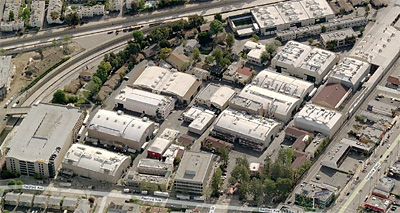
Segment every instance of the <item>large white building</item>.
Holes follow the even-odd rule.
[[[2,100],[5,98],[10,87],[11,80],[11,76],[13,75],[15,71],[15,67],[13,63],[12,62],[12,57],[10,56],[0,56],[0,100]]]
[[[301,129],[316,133],[321,133],[329,137],[333,136],[339,128],[343,122],[343,118],[342,114],[336,111],[326,108],[322,107],[312,104],[306,104],[303,108],[297,115],[294,119],[294,126]]]
[[[65,154],[72,143],[81,126],[84,117],[82,111],[77,108],[72,107],[47,104],[41,104],[33,106],[26,117],[22,122],[17,132],[10,142],[7,148],[8,152],[6,156],[6,164],[8,171],[17,172],[23,175],[33,176],[35,173],[47,178],[51,178],[55,176],[57,170],[60,165]]]
[[[206,129],[211,125],[215,118],[216,117],[214,112],[209,110],[203,109],[205,108],[193,106],[185,112],[183,113],[184,119],[185,121],[190,122],[188,129],[189,131],[199,135],[203,134]]]
[[[280,93],[258,86],[249,84],[243,88],[241,92],[234,98],[230,101],[230,107],[239,110],[243,110],[249,113],[261,115],[269,118],[275,118],[284,122],[284,123],[288,122],[295,113],[299,107],[301,103],[300,99]],[[248,102],[254,102],[262,104],[262,109],[261,114],[259,112],[255,112],[252,108],[246,106],[252,104]]]
[[[179,192],[194,194],[198,194],[200,195],[204,193],[210,179],[213,168],[213,154],[194,152],[190,151],[186,151],[184,154],[179,167],[176,173],[174,181],[174,189]]]
[[[153,93],[171,96],[175,98],[180,102],[184,104],[188,104],[194,97],[200,89],[202,83],[195,76],[188,74],[180,72],[174,72],[164,68],[155,66],[150,66],[145,69],[133,84],[133,88],[139,88],[153,92]]]
[[[276,68],[278,72],[285,72],[289,74],[314,83],[319,84],[327,74],[332,67],[337,63],[338,59],[337,55],[332,52],[317,48],[313,48],[307,45],[294,41],[289,41],[277,55],[271,60],[271,64],[273,68]]]
[[[77,15],[81,18],[91,18],[91,17],[104,15],[105,11],[105,6],[96,4],[97,5],[91,6],[79,6],[76,8],[72,9],[72,7],[68,7],[65,12],[65,16],[72,13],[77,13]]]
[[[273,120],[258,116],[247,115],[235,110],[229,109],[225,109],[219,116],[214,123],[210,134],[215,137],[220,138],[227,141],[234,142],[238,142],[242,145],[253,149],[259,151],[263,150],[271,143],[275,136],[279,131],[280,127],[279,123]]]
[[[206,106],[210,108],[214,108],[222,111],[223,110],[228,106],[229,102],[230,99],[234,96],[235,92],[234,90],[227,86],[223,86],[211,83],[210,83],[196,96],[195,101],[197,104]]]
[[[60,0],[49,0],[49,3],[47,8],[47,12],[46,19],[48,24],[62,24],[63,22],[64,21],[60,19],[62,14],[62,12],[63,2]],[[53,19],[52,17],[52,13],[56,15],[57,18]]]
[[[352,58],[348,57],[346,57],[337,64],[332,70],[332,72],[329,77],[328,80],[329,83],[339,83],[348,88],[353,88],[353,90],[357,90],[362,80],[366,77],[370,70],[370,64],[366,62]]]
[[[73,144],[65,155],[62,165],[63,169],[67,169],[72,170],[74,174],[94,180],[98,181],[102,181],[112,183],[117,183],[121,176],[124,170],[129,166],[131,161],[130,157],[117,153],[111,152],[107,150],[81,144]]]
[[[30,17],[29,24],[31,27],[35,27],[42,28],[44,20],[45,10],[45,1],[42,1],[36,0],[31,2],[31,13]]]
[[[251,13],[258,26],[261,35],[267,35],[274,34],[278,31],[287,30],[293,27],[302,27],[325,22],[335,17],[334,13],[328,3],[324,0],[294,0],[292,1],[281,2],[251,9]]]
[[[164,153],[174,140],[178,137],[180,133],[179,131],[167,128],[152,142],[152,143],[147,150],[148,156],[152,157],[153,158],[158,158],[160,159]]]
[[[171,112],[174,108],[175,104],[175,100],[174,98],[161,95],[142,90],[136,89],[128,86],[121,90],[120,94],[115,98],[115,103],[118,108],[123,108],[131,111],[148,115],[162,120],[166,119]]]
[[[88,136],[87,140],[93,142],[98,142],[112,145],[117,146],[123,148],[132,148],[136,150],[140,150],[144,143],[150,140],[155,127],[154,122],[150,121],[145,117],[144,118],[140,118],[122,114],[123,113],[100,109],[95,115],[88,126]]]
[[[271,69],[267,69],[262,71],[252,80],[252,84],[287,95],[298,98],[302,100],[307,97],[309,93],[313,90],[314,86],[312,83],[305,81],[280,73],[275,72]]]

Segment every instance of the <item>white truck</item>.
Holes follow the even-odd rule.
[[[168,198],[169,197],[169,193],[168,192],[154,191],[154,195],[156,196]]]

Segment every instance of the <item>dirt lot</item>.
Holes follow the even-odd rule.
[[[18,93],[21,89],[27,85],[34,79],[50,67],[61,60],[62,58],[75,55],[80,52],[84,50],[80,45],[74,42],[72,42],[66,45],[46,48],[32,52],[28,52],[20,54],[13,58],[12,61],[16,67],[16,71],[13,77],[11,85],[7,97],[0,104],[4,104],[11,96]]]

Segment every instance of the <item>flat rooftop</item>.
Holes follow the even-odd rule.
[[[322,165],[327,166],[333,168],[338,168],[339,166],[338,164],[340,161],[348,151],[350,149],[350,145],[346,144],[338,143],[339,144],[335,144],[335,146],[330,150],[326,152],[328,152],[327,154],[322,161]]]
[[[269,133],[275,129],[280,127],[279,123],[271,119],[263,118],[265,117],[257,116],[247,115],[237,111],[229,109],[222,112],[216,120],[214,124],[214,129],[224,131],[233,132],[244,137],[253,138],[258,140],[263,141],[269,140]]]
[[[216,84],[210,83],[197,95],[196,99],[204,100],[208,100],[214,105],[220,107],[224,106],[230,99],[235,93],[235,91],[229,87],[227,86],[221,86]]]
[[[64,166],[66,164],[81,168],[85,170],[89,170],[107,175],[115,176],[118,169],[125,161],[130,161],[129,157],[121,154],[108,151],[104,149],[94,147],[81,144],[73,144],[67,152],[63,161]]]
[[[12,57],[10,56],[0,56],[0,88],[5,87],[3,86],[8,86],[8,84],[10,73],[11,70],[13,65],[11,61]]]
[[[274,58],[276,60],[280,62],[293,65],[294,67],[298,67],[303,60],[306,62],[310,61],[311,64],[312,60],[304,60],[306,56],[308,56],[312,50],[313,49],[309,46],[295,41],[288,41],[281,51],[278,52]]]
[[[53,153],[58,149],[65,146],[64,144],[72,133],[73,129],[78,122],[82,114],[81,110],[73,107],[41,103],[37,106],[33,106],[26,117],[22,122],[17,132],[8,145],[9,151],[7,157],[31,162],[38,161],[47,162]]]
[[[342,81],[346,81],[350,82],[354,85],[355,85],[357,81],[361,80],[360,78],[365,75],[366,71],[367,73],[370,67],[370,64],[353,58],[347,57],[346,57],[333,67],[332,72],[330,77],[334,78],[339,79]]]
[[[144,103],[151,106],[161,106],[166,105],[172,102],[174,100],[170,97],[167,97],[162,95],[156,94],[150,92],[132,88],[133,87],[126,86],[126,87],[122,89],[120,93],[115,99],[117,101],[130,102],[134,103],[137,102]]]
[[[298,114],[295,119],[304,119],[306,123],[307,122],[313,123],[315,124],[324,125],[330,128],[331,128],[341,119],[342,115],[342,114],[336,111],[332,110],[312,104],[308,104],[303,107],[303,108]]]
[[[308,54],[306,57],[302,58],[302,60],[299,65],[300,68],[314,72],[315,72],[321,75],[333,61],[335,61],[337,57],[335,53],[325,50],[318,48],[313,48]]]
[[[354,36],[358,36],[357,35],[352,28],[345,28],[340,30],[328,32],[320,34],[321,39],[326,42],[328,41],[335,40],[343,40],[350,37]]]
[[[314,88],[313,84],[309,82],[301,80],[300,79],[285,75],[281,73],[278,73],[270,69],[267,69],[262,71],[252,80],[252,84],[277,92],[298,98],[302,99]]]
[[[190,151],[186,151],[184,154],[179,167],[176,174],[175,179],[175,181],[198,182],[204,182],[204,180],[209,177],[206,177],[209,167],[213,166],[212,163],[213,154],[194,152]]]
[[[296,107],[296,106],[300,105],[300,100],[296,98],[280,93],[254,85],[247,85],[239,94],[239,96],[253,101],[259,102],[263,104],[263,108],[270,112],[271,112],[271,116],[275,114],[286,115],[292,112]]]

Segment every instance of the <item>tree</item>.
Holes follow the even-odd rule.
[[[12,179],[10,180],[9,180],[7,185],[15,185],[16,183],[16,181]]]
[[[23,185],[24,184],[21,180],[17,180],[16,183],[16,185]]]
[[[23,20],[28,21],[29,21],[30,17],[30,8],[27,6],[23,11],[21,15],[19,16],[21,16]]]
[[[103,82],[105,82],[107,79],[109,73],[112,67],[110,63],[111,62],[105,62],[103,59],[98,66],[96,73],[93,75],[99,78]]]
[[[160,48],[170,48],[171,46],[170,42],[168,40],[164,39],[162,39],[159,43]]]
[[[198,42],[199,40],[200,45],[205,46],[209,45],[210,44],[212,40],[211,37],[211,33],[209,32],[200,32],[197,37]]]
[[[66,102],[66,98],[65,93],[64,91],[59,89],[59,90],[56,91],[53,95],[53,97],[52,102],[54,103],[61,104],[65,104]]]
[[[222,49],[218,48],[217,48],[213,51],[212,56],[214,57],[217,64],[221,64],[223,57],[223,53]]]
[[[231,176],[228,180],[228,183],[232,185],[235,185],[233,184],[237,183],[237,179],[236,178]]]
[[[234,34],[230,33],[228,33],[225,40],[226,43],[229,48],[232,48],[235,43],[235,39]]]
[[[10,21],[14,21],[14,11],[11,10],[9,13],[9,19]]]
[[[252,38],[250,39],[254,42],[257,42],[259,40],[259,36],[256,34],[252,34]]]
[[[221,160],[223,163],[223,165],[227,165],[229,161],[229,155],[227,149],[224,147],[220,148],[219,151]]]
[[[200,54],[200,50],[197,48],[193,48],[192,55],[192,57],[193,61],[200,62],[201,60]]]
[[[173,162],[173,164],[175,167],[179,165],[181,161],[181,159],[182,158],[176,157]]]
[[[323,24],[321,27],[321,32],[324,33],[328,30],[326,28]]]
[[[362,35],[365,30],[365,28],[364,27],[360,27],[359,30],[360,34]]]
[[[86,84],[85,88],[88,92],[89,90],[89,96],[92,97],[100,90],[101,85],[98,84],[92,80]]]
[[[310,46],[311,45],[314,43],[314,39],[310,38],[307,40]]]
[[[209,65],[215,62],[215,58],[214,57],[210,55],[211,56],[206,56],[205,59],[205,63]]]
[[[271,198],[275,196],[276,190],[276,183],[272,180],[268,178],[264,180],[264,185],[265,197],[266,199],[264,200],[271,200]]]
[[[264,189],[263,184],[261,180],[257,178],[253,178],[249,184],[249,188],[250,188],[249,192],[253,195],[253,200],[257,202],[258,205],[261,205],[264,201]]]
[[[190,15],[188,18],[188,24],[189,22],[188,27],[191,28],[196,28],[200,26],[204,23],[204,19],[203,17],[196,14],[194,15]]]
[[[60,16],[60,14],[58,12],[54,11],[53,10],[50,14],[51,19],[54,20],[58,19]]]
[[[261,61],[263,64],[267,62],[267,61],[271,59],[271,54],[267,51],[263,51],[261,55]]]
[[[69,35],[65,35],[63,39],[65,42],[69,42],[71,38],[71,36]]]
[[[160,56],[159,54],[160,59],[165,60],[166,60],[169,55],[172,51],[170,48],[162,48],[160,51]]]
[[[214,174],[213,175],[211,184],[212,192],[213,195],[218,195],[219,193],[222,182],[221,175],[222,177],[222,172],[220,168],[217,168]]]
[[[275,53],[276,53],[277,48],[283,44],[278,40],[273,40],[273,41],[267,44],[266,46],[266,50],[272,55]]]
[[[181,20],[176,21],[171,24],[170,27],[173,32],[178,32],[184,29],[186,25],[187,27],[188,23],[186,20],[181,19]]]
[[[293,184],[292,180],[291,180],[287,178],[278,178],[276,182],[276,188],[277,192],[281,197],[285,197],[290,191]]]
[[[143,41],[144,37],[144,36],[143,32],[138,30],[134,30],[132,34],[134,39],[137,43],[141,43]]]
[[[223,31],[223,24],[218,20],[213,20],[210,24],[210,29],[213,34],[216,34]]]
[[[224,21],[221,14],[220,13],[216,13],[214,16],[214,20],[217,20],[223,23]]]
[[[239,195],[239,200],[241,200],[245,199],[249,191],[249,189],[248,182],[243,182],[240,187],[238,191]]]
[[[77,13],[75,12],[73,13],[67,14],[67,16],[65,18],[66,23],[70,25],[78,25],[80,23],[80,19]]]

